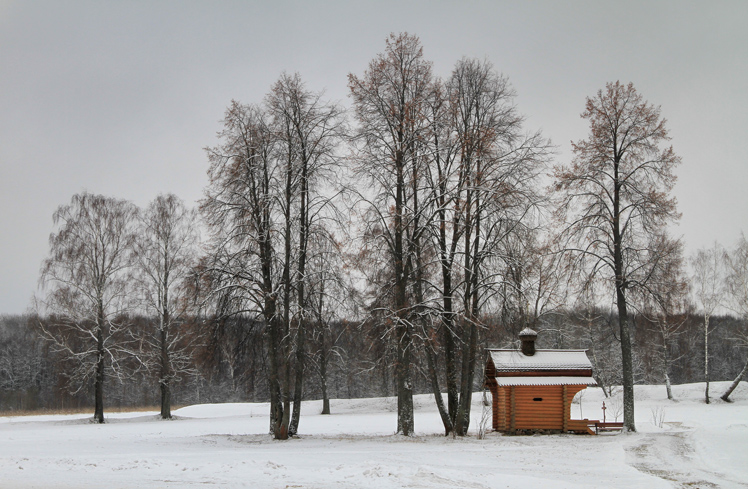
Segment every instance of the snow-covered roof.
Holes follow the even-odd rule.
[[[536,350],[535,355],[529,356],[524,354],[519,350],[506,350],[493,349],[488,350],[497,372],[518,371],[549,370],[562,370],[593,369],[585,350]]]
[[[521,377],[496,377],[496,381],[499,387],[508,386],[534,386],[557,385],[597,385],[597,382],[592,377],[576,376],[523,376]]]

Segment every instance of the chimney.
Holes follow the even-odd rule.
[[[529,328],[525,328],[519,333],[519,337],[522,343],[521,350],[524,355],[529,356],[533,356],[535,353],[535,341],[537,338],[537,332]]]

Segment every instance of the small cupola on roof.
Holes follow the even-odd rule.
[[[519,337],[522,345],[521,350],[523,354],[529,356],[533,356],[536,351],[535,346],[535,342],[537,338],[537,332],[528,327],[519,332]]]

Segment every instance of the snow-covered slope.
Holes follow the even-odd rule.
[[[462,439],[445,438],[431,395],[416,397],[416,436],[408,438],[392,435],[396,425],[396,400],[389,398],[332,401],[333,416],[320,416],[321,402],[304,403],[299,438],[280,443],[268,437],[268,404],[224,404],[191,406],[175,411],[176,421],[159,421],[155,413],[110,414],[106,425],[90,424],[90,416],[33,416],[0,418],[0,488],[128,488],[149,487],[353,488],[358,487],[383,488],[417,487],[430,488],[473,487],[477,488],[722,487],[748,488],[748,386],[744,382],[734,394],[735,402],[703,404],[703,383],[673,387],[677,402],[666,401],[664,386],[636,386],[637,434],[584,436],[574,435],[508,436],[492,433],[481,441],[474,435],[482,413],[479,394],[474,397],[472,436]],[[601,390],[591,387],[572,408],[573,417],[602,419],[602,400],[606,401],[608,421],[616,417],[620,400],[603,398]],[[712,382],[712,392],[721,392],[725,386]]]

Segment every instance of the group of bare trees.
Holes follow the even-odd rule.
[[[94,384],[96,421],[103,422],[103,388],[106,378],[143,370],[158,377],[162,417],[170,418],[171,386],[181,375],[195,373],[196,348],[208,344],[207,363],[223,361],[235,391],[241,367],[263,371],[273,436],[282,440],[299,432],[301,402],[312,373],[329,413],[328,368],[333,357],[357,366],[360,377],[381,371],[385,388],[392,371],[398,412],[397,431],[407,436],[415,431],[413,397],[418,385],[433,392],[446,434],[465,435],[469,429],[472,392],[478,387],[482,346],[510,346],[523,327],[546,330],[548,347],[588,346],[602,388],[623,385],[625,427],[635,431],[633,388],[638,370],[637,336],[655,337],[651,351],[669,392],[672,368],[684,357],[677,350],[692,310],[681,242],[667,235],[667,226],[679,218],[672,192],[679,158],[669,146],[666,120],[631,84],[611,83],[588,99],[582,117],[591,124],[588,137],[573,144],[573,161],[553,168],[551,188],[541,187],[554,147],[540,132],[525,131],[510,82],[488,62],[463,57],[445,80],[435,76],[417,37],[404,33],[387,38],[384,51],[373,58],[363,74],[349,74],[352,129],[343,108],[306,87],[299,75],[282,74],[261,103],[230,102],[216,144],[207,148],[209,182],[198,210],[190,210],[175,196],[160,196],[144,210],[124,200],[83,193],[56,211],[49,255],[41,271],[47,294],[39,302],[38,329],[54,350],[65,354],[72,389]],[[728,295],[731,308],[748,321],[745,239],[732,253],[702,252],[693,259],[695,294],[704,312],[704,373],[708,391],[709,318]],[[152,320],[147,334],[129,325],[137,313]],[[197,230],[204,225],[208,236],[199,247]]]
[[[710,403],[709,390],[710,373],[709,366],[710,355],[709,338],[714,329],[710,327],[710,319],[719,308],[728,310],[737,315],[744,322],[744,328],[730,339],[736,347],[743,349],[748,347],[748,243],[742,234],[733,249],[725,250],[716,242],[712,247],[699,249],[691,259],[694,294],[703,316],[704,360],[705,402]],[[729,397],[748,371],[748,355],[745,364],[730,386],[720,398],[728,402]]]
[[[37,321],[41,336],[50,341],[54,350],[63,353],[69,364],[68,376],[69,386],[75,391],[94,384],[95,410],[94,419],[104,423],[104,385],[108,378],[129,375],[133,370],[158,368],[162,398],[162,417],[170,418],[169,384],[189,364],[184,355],[185,345],[180,330],[180,322],[184,317],[186,293],[185,282],[195,256],[196,232],[194,216],[175,195],[159,196],[143,212],[128,201],[86,193],[73,195],[70,204],[60,206],[53,216],[57,229],[50,235],[50,256],[43,262],[41,278],[46,293],[36,306],[49,319]],[[148,335],[133,335],[132,316],[138,313],[152,314],[159,319],[157,325]]]
[[[283,74],[261,105],[233,102],[226,112],[219,145],[208,149],[210,162],[209,183],[201,209],[212,232],[211,250],[202,262],[200,274],[206,296],[215,304],[214,313],[219,316],[246,314],[262,318],[267,328],[268,382],[271,407],[271,428],[275,438],[284,439],[296,433],[299,422],[306,354],[306,343],[312,335],[312,324],[320,326],[329,308],[326,304],[340,278],[333,273],[337,246],[334,222],[339,222],[331,201],[338,190],[335,180],[345,128],[341,110],[337,105],[323,102],[320,95],[307,89],[298,75]]]
[[[471,396],[474,389],[479,332],[483,327],[483,309],[498,297],[510,266],[509,254],[513,241],[537,225],[537,212],[542,200],[536,181],[549,155],[548,142],[538,133],[524,134],[521,119],[513,103],[514,93],[505,77],[496,72],[489,63],[471,59],[459,60],[447,81],[434,77],[416,36],[390,35],[384,52],[373,58],[363,76],[348,75],[357,125],[354,140],[355,173],[366,178],[367,186],[357,192],[364,238],[360,262],[378,272],[367,276],[376,293],[371,298],[377,319],[386,324],[386,334],[394,344],[398,410],[398,432],[407,435],[413,432],[412,374],[416,349],[424,352],[429,377],[446,433],[466,434],[469,425]],[[442,376],[446,383],[447,405],[442,403]]]

